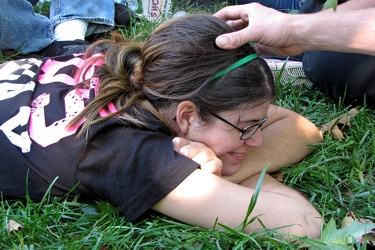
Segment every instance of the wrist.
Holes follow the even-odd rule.
[[[290,37],[297,48],[304,52],[310,50],[316,50],[319,46],[317,43],[316,36],[317,36],[315,24],[316,22],[316,18],[314,14],[298,14],[296,15],[291,15],[289,29],[291,29],[290,34],[294,34]]]

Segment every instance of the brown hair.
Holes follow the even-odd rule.
[[[76,124],[86,117],[86,121],[80,133],[87,130],[91,124],[116,116],[128,123],[146,127],[143,117],[145,113],[152,114],[169,127],[167,120],[159,112],[168,109],[172,104],[187,100],[194,102],[198,108],[203,120],[209,120],[212,114],[235,109],[245,105],[253,107],[268,101],[273,101],[275,93],[271,71],[265,62],[259,58],[251,61],[214,80],[210,79],[215,73],[242,58],[256,51],[248,44],[233,50],[222,50],[215,45],[215,38],[221,34],[233,31],[225,22],[211,15],[197,14],[166,21],[156,28],[146,41],[141,43],[136,43],[118,35],[114,35],[111,43],[104,56],[105,63],[97,72],[101,82],[97,96],[70,124]],[[110,101],[115,105],[117,112],[109,116],[98,118],[97,115],[99,110],[106,107]]]

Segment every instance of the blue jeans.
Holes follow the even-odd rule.
[[[26,0],[0,0],[0,8],[1,12],[0,19],[0,50],[12,49],[20,52],[26,54],[42,50],[53,42],[53,32],[55,26],[63,22],[75,19],[81,19],[89,22],[86,36],[97,33],[101,33],[113,29],[114,25],[114,0],[51,0],[50,13],[50,19],[34,12],[32,4]]]

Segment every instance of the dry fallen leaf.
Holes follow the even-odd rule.
[[[11,220],[10,220],[8,224],[8,229],[9,233],[10,233],[15,230],[17,231],[24,226],[22,226],[22,225],[15,221]]]
[[[342,221],[341,229],[342,228],[343,228],[347,227],[354,222],[354,218],[350,215],[350,212]]]
[[[367,245],[368,244],[372,246],[375,246],[375,228],[371,230],[372,231],[362,236],[362,244],[364,241]]]
[[[371,228],[363,232],[355,237],[356,242],[361,243],[363,243],[371,245],[375,245],[375,228]],[[341,228],[345,228],[349,226],[356,221],[357,221],[362,224],[371,223],[372,223],[372,221],[368,219],[356,218],[353,212],[350,211],[344,219],[343,219]]]
[[[342,131],[339,129],[338,124],[341,124],[347,126],[351,126],[350,121],[350,119],[356,116],[360,111],[354,108],[353,108],[339,117],[334,119],[327,123],[322,126],[320,130],[322,132],[327,132],[331,133],[334,137],[340,139],[344,139],[344,135]]]
[[[109,244],[105,243],[98,249],[101,250],[107,250],[108,249],[108,245]]]
[[[272,172],[274,173],[270,173],[270,174],[272,177],[280,182],[283,182],[283,173],[279,172]]]

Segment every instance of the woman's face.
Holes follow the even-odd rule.
[[[200,121],[199,124],[192,124],[188,132],[184,136],[185,138],[193,141],[200,142],[211,148],[222,161],[223,163],[223,168],[222,175],[225,176],[232,175],[240,169],[241,163],[244,159],[248,150],[253,147],[259,147],[263,144],[261,129],[258,129],[253,136],[245,140],[240,139],[241,135],[240,131],[217,117],[213,117],[213,119],[209,122]],[[266,117],[270,103],[267,102],[259,106],[250,109],[246,109],[231,111],[227,111],[216,114],[227,121],[240,128],[245,128],[252,125],[256,125]]]

